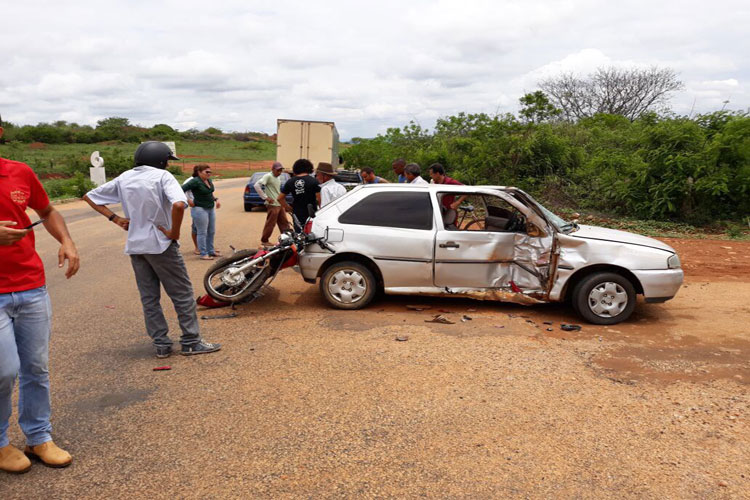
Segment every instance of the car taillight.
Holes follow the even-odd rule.
[[[250,193],[250,187],[248,186],[246,186],[244,192],[245,193]]]
[[[303,230],[305,234],[309,234],[312,232],[313,220],[311,219],[309,219],[306,223]]]

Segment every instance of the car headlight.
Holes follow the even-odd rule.
[[[680,260],[677,254],[674,254],[669,257],[667,262],[669,270],[670,269],[679,269],[681,266]]]

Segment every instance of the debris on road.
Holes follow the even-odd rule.
[[[464,322],[472,320],[472,317],[471,317],[467,315],[463,315],[461,319],[462,322]]]
[[[159,367],[155,367],[154,366],[153,371],[164,371],[171,370],[171,366],[160,366]]]
[[[237,313],[236,312],[232,312],[232,313],[210,316],[201,316],[202,321],[203,320],[220,319],[224,319],[237,317]]]
[[[544,321],[543,324],[547,325],[551,325],[554,323],[550,321]]]
[[[473,308],[469,308],[468,310],[467,308],[467,312],[477,312],[477,309]]]
[[[561,323],[561,329],[564,331],[580,331],[581,329],[581,325]]]
[[[442,315],[438,314],[433,317],[433,318],[429,320],[425,320],[425,322],[443,324],[454,324],[456,323],[449,320]]]
[[[405,335],[401,336],[399,336],[395,337],[395,340],[401,342],[408,341],[409,339],[409,337]]]
[[[413,305],[407,305],[405,306],[408,310],[419,311],[427,310],[431,309],[431,306]]]

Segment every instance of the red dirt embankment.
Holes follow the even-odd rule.
[[[683,239],[673,238],[658,238],[674,248],[680,257],[687,281],[703,280],[708,281],[720,280],[735,281],[750,281],[750,241],[719,240]]]

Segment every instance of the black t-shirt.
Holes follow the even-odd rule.
[[[293,211],[296,216],[303,225],[309,216],[307,206],[311,203],[316,210],[317,208],[316,193],[320,192],[320,186],[317,180],[309,175],[296,176],[289,179],[281,189],[281,193],[293,195],[293,204],[292,202]]]

